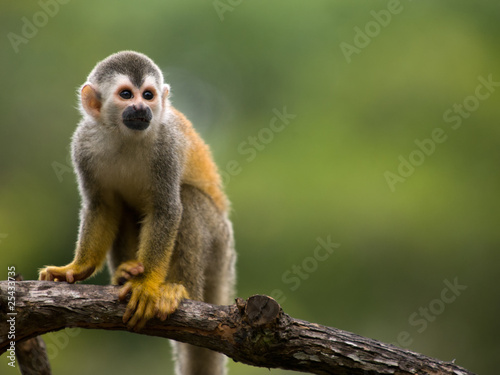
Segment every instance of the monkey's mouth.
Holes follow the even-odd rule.
[[[131,119],[123,120],[124,125],[133,130],[145,130],[149,125],[150,121],[144,118],[133,118]]]
[[[122,118],[124,125],[133,130],[145,130],[149,125],[152,118],[152,113],[149,107],[137,109],[131,106],[126,109],[123,113]]]

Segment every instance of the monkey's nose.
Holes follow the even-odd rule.
[[[131,104],[122,114],[122,118],[124,125],[131,129],[136,130],[144,130],[148,127],[150,122],[152,119],[152,112],[150,108],[144,105],[140,104]]]

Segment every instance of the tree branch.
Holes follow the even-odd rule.
[[[268,296],[254,296],[245,301],[237,298],[235,306],[216,306],[201,302],[187,300],[182,303],[179,309],[164,322],[153,319],[138,333],[176,340],[218,351],[237,361],[254,366],[285,369],[320,374],[353,374],[385,374],[412,375],[419,374],[462,375],[473,375],[473,373],[450,362],[444,362],[416,353],[337,329],[295,319],[285,314],[277,302]],[[8,313],[8,282],[3,280],[0,284],[0,355],[9,349],[12,341],[16,341],[16,352],[19,348],[19,343],[45,333],[69,327],[112,330],[128,330],[122,319],[126,304],[117,300],[118,287],[31,281],[15,282],[15,339],[8,338],[12,330],[10,324],[6,324]]]

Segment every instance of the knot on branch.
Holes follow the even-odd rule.
[[[236,298],[236,304],[243,316],[243,320],[247,322],[252,326],[257,327],[269,325],[275,323],[282,313],[282,309],[276,300],[268,296],[262,295],[254,295],[245,302],[242,298]]]

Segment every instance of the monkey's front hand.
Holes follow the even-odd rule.
[[[170,283],[158,283],[147,279],[147,278],[139,276],[139,277],[129,280],[122,288],[119,293],[119,299],[123,301],[129,292],[133,292],[123,317],[123,322],[128,323],[128,327],[138,331],[142,328],[149,319],[156,317],[164,320],[177,309],[180,303],[184,299],[189,298],[188,294],[184,286],[180,284]]]
[[[75,281],[79,281],[84,280],[89,277],[93,274],[95,270],[95,266],[80,265],[75,263],[71,263],[67,265],[62,267],[50,266],[39,270],[39,280],[52,281],[65,281],[69,283],[74,283]]]

